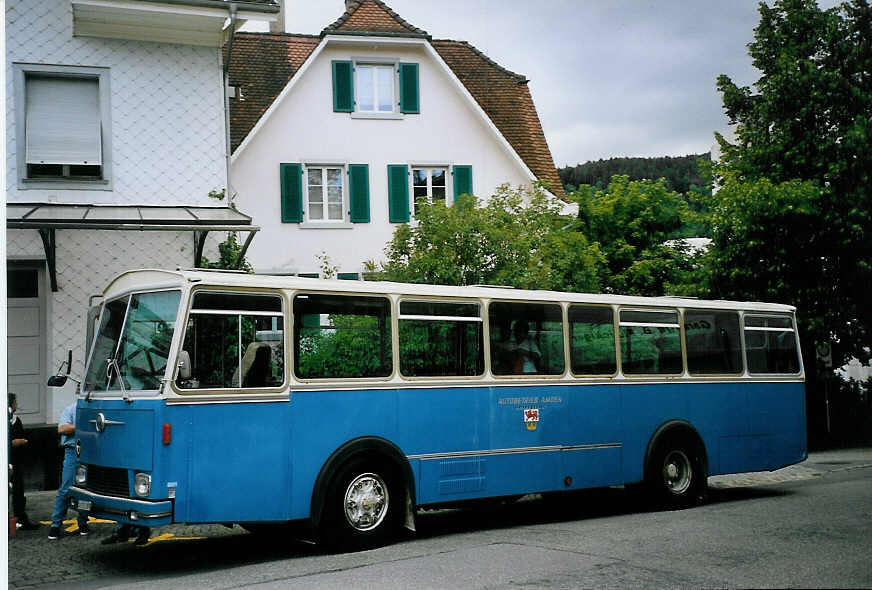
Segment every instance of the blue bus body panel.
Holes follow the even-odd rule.
[[[774,469],[806,459],[804,387],[801,382],[636,383],[626,382],[605,384],[503,385],[336,390],[292,392],[289,401],[168,404],[162,399],[134,399],[131,403],[95,399],[78,403],[77,428],[84,463],[127,470],[131,491],[136,471],[152,473],[152,502],[173,502],[173,522],[231,522],[296,520],[309,517],[314,484],[328,457],[347,442],[363,437],[379,437],[396,446],[410,460],[418,504],[638,482],[643,479],[646,450],[657,429],[671,421],[684,421],[696,429],[705,444],[710,475]],[[115,498],[105,506],[114,510],[141,508],[141,500]],[[99,412],[123,425],[109,426],[99,435],[91,422]],[[168,446],[161,442],[163,424],[171,424],[172,440]],[[526,419],[528,409],[539,415],[533,426]],[[74,490],[75,497],[92,499]]]

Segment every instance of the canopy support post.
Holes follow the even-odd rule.
[[[39,228],[38,232],[42,240],[44,247],[50,280],[51,292],[58,292],[56,261],[56,238],[55,229]]]

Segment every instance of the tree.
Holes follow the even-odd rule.
[[[691,278],[696,268],[690,250],[675,238],[684,225],[694,217],[682,195],[668,189],[665,179],[631,181],[629,176],[613,176],[606,190],[597,190],[589,186],[582,186],[576,194],[579,204],[580,232],[602,252],[606,263],[600,270],[599,284],[604,292],[655,296],[667,294],[695,294],[693,286],[697,281]]]
[[[506,285],[521,288],[573,291],[596,291],[604,260],[598,247],[590,244],[583,234],[576,230],[574,220],[559,214],[564,204],[549,197],[539,188],[511,188],[504,184],[484,205],[470,195],[460,196],[451,208],[438,204],[420,206],[416,214],[417,224],[399,226],[386,250],[388,260],[382,267],[383,278],[396,281],[459,285],[486,284]]]
[[[760,3],[761,18],[748,52],[761,75],[753,93],[749,87],[737,87],[725,74],[716,81],[730,122],[736,125],[736,144],[731,144],[719,137],[724,159],[716,169],[721,187],[712,200],[714,241],[710,259],[711,285],[715,296],[789,301],[797,305],[802,330],[805,365],[811,377],[815,376],[814,345],[819,342],[832,342],[835,363],[840,364],[852,356],[867,360],[872,326],[872,236],[872,116],[872,10],[867,0],[855,0],[829,10],[820,10],[813,0],[777,0],[771,8]]]

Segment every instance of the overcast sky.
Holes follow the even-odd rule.
[[[427,31],[434,38],[466,40],[507,69],[526,76],[557,167],[617,156],[676,156],[708,152],[714,143],[713,131],[728,132],[728,125],[714,81],[722,72],[741,85],[750,85],[758,78],[746,50],[759,19],[756,0],[386,0],[386,4],[411,24]],[[316,34],[344,13],[344,0],[286,0],[286,28],[289,32]],[[831,7],[836,0],[819,0],[820,6]]]

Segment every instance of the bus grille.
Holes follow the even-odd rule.
[[[88,465],[88,471],[86,489],[100,494],[114,496],[129,497],[129,490],[128,473],[127,469],[108,467],[93,465]]]

